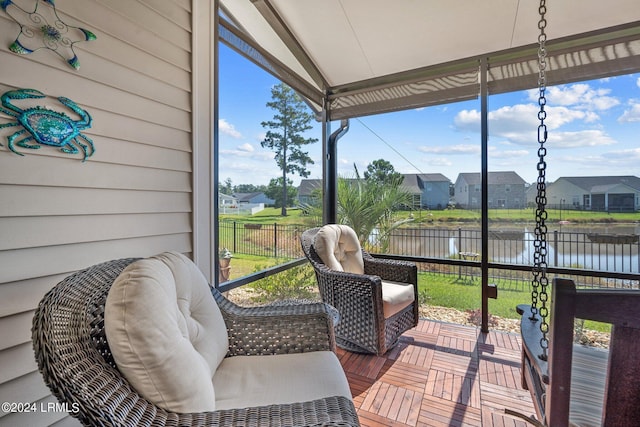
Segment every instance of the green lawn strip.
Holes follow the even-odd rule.
[[[463,278],[459,279],[457,275],[446,275],[430,273],[418,273],[418,286],[420,303],[451,308],[461,311],[476,310],[480,309],[481,292],[479,279],[472,280]],[[518,319],[519,315],[515,312],[515,307],[520,304],[530,304],[531,296],[529,292],[512,290],[498,289],[498,300],[489,299],[489,313],[504,318]],[[265,268],[275,265],[276,260],[271,257],[257,256],[241,254],[234,254],[230,264],[231,268],[231,279],[245,276],[254,273],[257,266]],[[584,328],[604,332],[610,331],[609,325],[598,322],[585,321]]]
[[[430,273],[419,273],[418,283],[420,298],[420,302],[432,305],[453,308],[461,311],[476,310],[480,307],[481,292],[479,279],[471,280],[459,279],[456,275],[448,276]],[[529,292],[512,290],[505,290],[498,288],[498,299],[489,299],[489,313],[504,318],[518,319],[519,317],[515,309],[518,304],[531,304],[531,296]],[[586,320],[583,328],[603,332],[610,331],[610,325]]]
[[[445,223],[480,223],[481,217],[480,210],[452,209],[445,210],[431,210],[397,211],[396,214],[399,219],[405,219],[412,215],[414,221],[408,223],[405,227],[411,227],[417,224],[428,224],[436,222]],[[556,222],[560,220],[583,224],[596,223],[627,223],[637,221],[637,213],[613,213],[571,210],[547,209],[548,222]],[[269,207],[253,215],[219,215],[219,221],[235,221],[244,223],[275,224],[300,224],[312,226],[313,219],[303,214],[302,210],[295,208],[288,208],[286,217],[280,216],[280,208]],[[531,208],[525,209],[489,209],[488,214],[489,222],[498,222],[529,223],[535,221],[535,211]]]

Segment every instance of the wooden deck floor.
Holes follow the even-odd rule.
[[[404,334],[398,346],[382,357],[351,353],[338,348],[338,355],[347,375],[362,426],[465,426],[528,427],[529,423],[504,413],[504,409],[508,408],[527,415],[534,413],[529,392],[520,387],[520,337],[515,334],[496,332],[482,333],[476,328],[440,322],[422,320],[416,328]]]

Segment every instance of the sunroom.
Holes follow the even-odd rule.
[[[66,97],[93,118],[73,128],[91,140],[95,149],[62,150],[52,145],[30,150],[8,140],[18,127],[0,128],[0,401],[38,403],[35,413],[0,412],[0,426],[77,425],[77,421],[55,405],[46,410],[56,400],[45,385],[34,360],[30,329],[33,313],[45,293],[70,273],[110,259],[148,256],[171,250],[189,256],[209,281],[219,285],[218,187],[219,175],[218,51],[223,43],[298,91],[321,122],[323,223],[336,222],[337,139],[331,137],[349,119],[477,99],[481,118],[477,171],[488,179],[488,96],[539,87],[539,4],[505,0],[449,2],[339,0],[323,1],[251,0],[155,0],[78,2],[71,0],[15,0],[0,3],[0,93],[33,88],[48,98],[34,101],[3,98],[0,125],[14,120],[9,105],[30,105],[75,114],[55,98]],[[399,251],[388,256],[427,265],[443,265],[462,275],[477,272],[480,331],[423,320],[384,361],[339,351],[346,371],[357,365],[360,373],[349,378],[362,425],[525,425],[522,419],[500,411],[508,406],[528,416],[534,413],[528,393],[514,379],[520,376],[520,344],[518,336],[495,334],[489,324],[489,299],[495,291],[488,271],[531,272],[531,262],[499,262],[487,258],[489,245],[488,195],[483,193],[477,235],[462,239],[474,242],[475,258],[439,257]],[[546,5],[547,86],[640,73],[640,10],[634,0],[604,2],[571,0]],[[427,362],[419,350],[445,349],[438,357],[463,355],[457,376],[432,377],[416,368],[403,380],[388,360],[407,358]],[[639,270],[616,272],[593,268],[549,267],[550,274],[639,284]],[[40,14],[70,30],[88,30],[67,45],[48,44],[47,32],[33,33],[30,28],[42,29]],[[220,286],[224,291],[307,262],[303,258]],[[440,395],[416,397],[399,385],[420,377]],[[490,352],[497,369],[479,371],[477,354]],[[482,400],[480,384],[463,380],[477,375],[486,379],[486,400]],[[619,171],[621,176],[638,174],[631,168]],[[494,383],[501,374],[509,387]],[[17,54],[16,41],[26,49]]]

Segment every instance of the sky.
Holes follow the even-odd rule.
[[[547,88],[547,181],[574,176],[640,175],[640,73]],[[371,162],[378,159],[386,159],[400,173],[441,173],[454,183],[459,173],[480,172],[480,99],[469,101],[351,119],[349,131],[338,141],[338,173],[345,177],[354,177],[354,165],[362,173]],[[275,111],[265,106],[271,99],[271,88],[280,81],[223,45],[220,49],[219,76],[219,182],[231,179],[232,185],[244,184],[267,185],[270,179],[281,175],[272,151],[260,146],[266,132],[260,123],[272,119]],[[489,171],[514,171],[529,183],[536,182],[537,168],[538,89],[489,96]],[[322,132],[320,124],[315,122],[306,137],[319,139],[317,143],[305,147],[315,164],[308,166],[309,178],[322,178],[321,147]],[[292,175],[294,186],[299,184],[301,177]],[[339,122],[332,122],[332,131],[339,127]]]

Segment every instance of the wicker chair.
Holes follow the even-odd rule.
[[[333,397],[298,403],[213,411],[202,413],[172,413],[152,404],[136,392],[118,370],[106,339],[104,327],[104,310],[107,294],[114,280],[134,259],[122,259],[103,263],[72,274],[48,292],[40,303],[33,320],[32,337],[38,367],[52,393],[72,410],[70,414],[86,425],[115,426],[176,426],[269,425],[288,426],[323,425],[358,426],[359,422],[352,401],[344,397]],[[256,308],[239,307],[229,301],[216,290],[212,289],[213,295],[223,314],[229,336],[229,356],[239,355],[275,354],[335,349],[330,307],[324,304],[287,305]]]
[[[363,353],[384,354],[398,343],[400,336],[406,331],[416,326],[418,321],[417,268],[414,263],[373,257],[365,251],[360,249],[364,263],[364,274],[357,274],[341,271],[332,270],[325,264],[314,246],[316,237],[321,228],[313,228],[302,233],[301,242],[303,250],[315,271],[321,297],[323,301],[338,309],[341,320],[335,328],[337,346],[349,351]],[[386,318],[383,309],[383,281],[404,283],[413,287],[413,302],[398,312]]]

